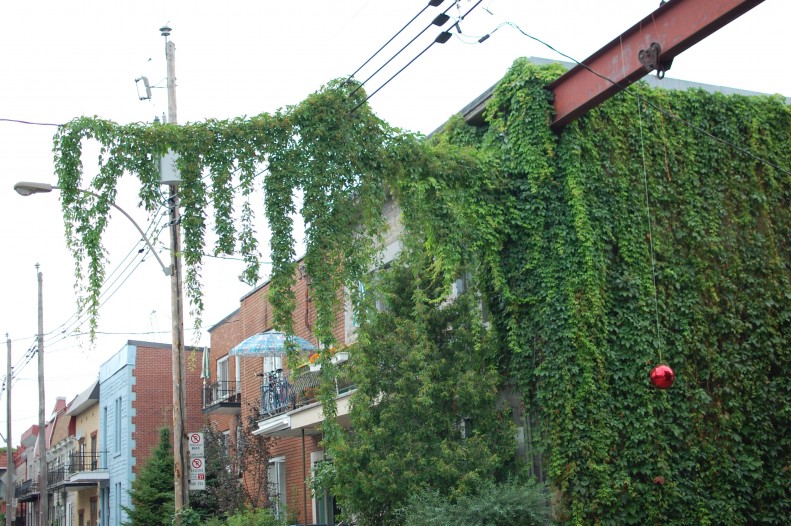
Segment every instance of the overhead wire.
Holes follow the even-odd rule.
[[[61,127],[65,124],[61,124],[42,122],[38,122],[25,120],[6,118],[0,118],[0,122],[4,122],[20,124],[40,126]]]
[[[450,37],[450,33],[446,31],[441,33],[419,53],[375,90],[375,91],[368,95],[349,112],[352,113],[358,109],[418,59],[436,43],[445,43]],[[403,48],[364,82],[356,87],[349,95],[349,97],[358,89],[359,89],[394,58],[417,38],[417,36],[412,40]],[[478,0],[465,14],[459,17],[454,26],[460,29],[458,24],[465,18],[479,5],[481,4],[483,0]],[[456,1],[443,12],[445,15],[449,9],[458,4]],[[422,35],[431,25],[437,25],[432,22],[428,27],[421,32],[418,36]],[[446,19],[442,24],[443,27],[447,21]]]
[[[105,277],[102,287],[108,287],[100,294],[100,298],[106,295],[109,290],[120,278],[120,276],[113,278],[122,266],[125,267],[119,272],[123,273],[130,266],[134,259],[127,263],[127,259],[136,252],[140,254],[142,249],[138,249],[141,243],[146,242],[141,238],[134,244],[130,250],[115,267],[111,273]],[[51,331],[45,334],[45,336],[55,338],[65,333],[75,326],[79,325],[85,321],[86,312],[77,310],[67,320]],[[152,229],[159,228],[159,230],[153,238],[157,239],[162,230],[161,225],[161,218],[150,223],[145,233],[146,237],[151,236]],[[145,259],[146,254],[144,253],[140,261],[142,263]],[[159,217],[159,210],[154,215],[155,218]],[[46,340],[45,343],[51,344],[51,340]]]
[[[347,78],[347,82],[350,80],[374,58],[388,45],[396,38],[410,25],[430,7],[435,7],[441,4],[445,0],[431,0],[408,22],[397,32],[391,37],[359,67]]]
[[[367,78],[356,86],[349,94],[346,98],[350,97],[365,85],[369,81],[380,72],[383,68],[387,66],[418,38],[421,36],[433,26],[443,26],[449,19],[447,12],[459,2],[456,0],[439,15],[432,20],[427,26],[416,35],[406,44],[401,48],[391,57]],[[420,54],[422,55],[426,50],[423,50]],[[385,84],[390,81],[393,77],[392,76]],[[371,95],[369,95],[365,100],[369,99]],[[437,23],[442,20],[441,24]],[[414,62],[414,58],[410,63]],[[359,105],[354,109],[356,110]]]

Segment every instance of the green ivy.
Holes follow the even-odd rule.
[[[487,127],[479,142],[482,153],[500,160],[503,184],[499,189],[502,243],[488,246],[481,256],[487,263],[490,308],[505,342],[507,370],[519,383],[540,423],[536,436],[557,494],[557,518],[576,524],[723,524],[781,524],[789,511],[789,382],[782,372],[789,366],[791,303],[789,232],[791,111],[781,98],[728,96],[696,90],[668,92],[639,85],[609,101],[556,135],[550,133],[551,102],[544,86],[558,72],[518,61],[498,86],[487,108]],[[678,377],[668,392],[651,388],[647,371],[660,360],[672,365]],[[731,143],[711,140],[700,129]],[[651,211],[649,235],[646,192]],[[679,115],[694,127],[669,116]],[[653,275],[656,266],[656,309]]]
[[[292,332],[294,249],[290,213],[299,212],[306,220],[306,266],[317,311],[316,334],[326,349],[333,343],[332,329],[346,289],[364,314],[358,283],[367,282],[384,226],[380,211],[389,194],[402,206],[406,249],[427,252],[431,275],[445,290],[460,273],[475,275],[499,348],[487,357],[504,380],[517,382],[537,424],[528,438],[532,454],[542,459],[553,486],[556,519],[573,524],[782,524],[790,511],[791,402],[788,375],[791,350],[791,110],[780,97],[727,96],[698,90],[666,91],[635,85],[556,134],[551,131],[552,100],[545,86],[562,72],[559,67],[538,67],[519,59],[498,85],[487,107],[484,127],[473,128],[454,117],[440,134],[428,140],[389,128],[364,106],[350,113],[362,95],[347,97],[351,87],[337,80],[299,104],[271,115],[184,125],[120,125],[95,118],[79,118],[61,128],[55,139],[55,155],[69,242],[85,307],[96,318],[105,255],[101,241],[118,179],[127,172],[141,180],[140,205],[151,212],[161,203],[156,160],[169,149],[179,152],[187,292],[198,312],[201,306],[199,277],[208,215],[214,218],[217,253],[240,252],[248,263],[247,278],[254,282],[259,268],[254,218],[262,206],[270,227],[273,268],[270,290],[277,328]],[[326,445],[341,449],[347,445],[335,421],[330,353],[322,352]],[[650,368],[661,360],[676,370],[676,383],[667,392],[651,388],[647,378]],[[82,142],[93,138],[102,146],[97,174],[83,183]],[[249,202],[256,185],[264,188],[264,204]],[[235,197],[243,201],[240,225],[233,222]],[[76,190],[83,184],[100,196],[92,197]],[[371,476],[383,492],[388,480]],[[421,304],[442,304],[442,294]],[[299,211],[294,197],[299,191],[303,198]]]

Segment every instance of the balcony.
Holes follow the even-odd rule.
[[[67,469],[65,465],[61,464],[48,464],[48,489],[56,488],[63,485],[68,478],[67,473]]]
[[[236,381],[220,381],[215,383],[205,385],[203,389],[203,399],[202,414],[208,414],[240,415],[241,410],[241,399],[239,386]]]
[[[107,456],[106,452],[75,452],[70,455],[68,469],[68,480],[66,484],[69,489],[78,489],[83,486],[93,486],[100,482],[109,480],[109,472],[107,468]]]
[[[15,485],[15,497],[21,501],[29,501],[36,500],[39,495],[39,487],[37,482],[33,480],[26,480]]]
[[[253,434],[271,436],[298,436],[304,433],[308,435],[318,434],[320,425],[323,420],[323,411],[317,397],[320,380],[320,370],[306,370],[290,381],[288,375],[280,370],[265,375],[261,388],[261,417],[258,422],[258,428]],[[349,400],[355,386],[344,372],[344,366],[341,362],[339,366],[339,374],[335,384],[338,421],[343,425],[348,421]]]

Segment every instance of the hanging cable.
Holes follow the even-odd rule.
[[[442,27],[450,18],[446,13],[459,1],[457,0],[447,8],[422,30],[373,73],[361,83],[356,86],[355,89],[350,92],[347,98],[351,97],[355,93],[397,57],[418,38],[434,25]],[[371,97],[370,96],[366,98],[366,100]],[[426,51],[425,49],[421,54]],[[356,110],[359,105],[354,109]],[[413,59],[410,63],[414,61]]]
[[[353,108],[350,113],[354,112],[414,62],[436,43],[444,44],[449,40],[452,34],[448,31],[444,31],[437,36],[431,43],[386,81]],[[372,75],[350,93],[349,97],[369,80],[410,44],[427,29],[432,25],[439,25],[440,27],[446,23],[451,18],[446,14],[449,9],[458,4],[458,2],[456,2],[447,8],[442,14],[437,16],[433,22],[395,55]],[[458,24],[476,8],[484,0],[478,0],[465,14],[460,17],[454,26],[458,28]]]
[[[445,0],[430,0],[428,4],[425,6],[408,22],[371,56],[347,78],[347,82],[348,82],[375,57],[421,15],[430,7],[435,7],[440,5]]]
[[[437,43],[441,36],[447,34],[449,39],[450,34],[446,32],[443,32],[416,56],[400,69],[386,81],[351,110],[350,113],[353,113],[383,88],[399,74],[414,62],[436,43]],[[447,41],[446,37],[445,41]]]

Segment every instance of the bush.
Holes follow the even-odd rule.
[[[456,526],[462,524],[466,526],[545,526],[551,524],[551,514],[548,494],[545,487],[531,482],[527,483],[511,482],[499,484],[488,482],[482,486],[478,494],[461,496],[456,502],[452,502],[435,491],[425,491],[412,497],[408,505],[403,511],[403,523],[412,526]]]
[[[269,509],[258,508],[253,510],[249,509],[230,515],[225,522],[225,526],[283,526],[285,523],[277,518]]]

